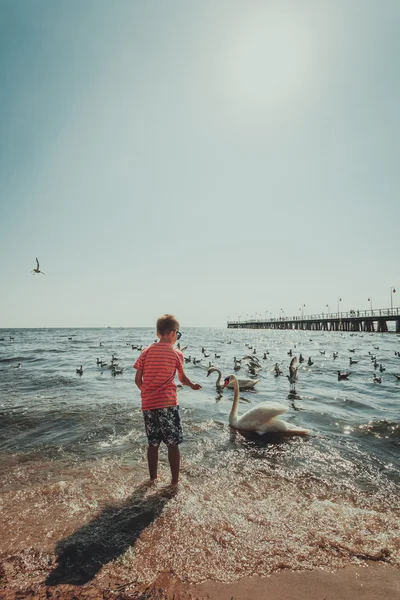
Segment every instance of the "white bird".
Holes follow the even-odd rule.
[[[32,270],[32,274],[38,273],[38,274],[40,273],[44,275],[46,275],[46,273],[40,270],[39,263],[38,259],[36,258],[37,267]]]
[[[287,377],[291,385],[290,387],[291,391],[295,391],[295,385],[298,379],[298,370],[297,357],[293,357],[290,363],[289,369],[289,373],[290,373]]]
[[[239,400],[239,387],[236,375],[232,375],[225,379],[224,388],[233,382],[234,390],[234,399],[231,411],[229,417],[229,424],[233,427],[238,430],[255,432],[261,435],[265,433],[282,433],[288,435],[309,435],[309,431],[305,429],[294,426],[277,418],[280,415],[287,411],[287,408],[281,404],[276,402],[267,402],[259,404],[248,411],[239,417],[237,413]]]
[[[222,378],[222,373],[218,368],[214,367],[210,367],[208,370],[207,377],[213,372],[218,372],[218,377],[216,381],[216,387],[218,391],[222,390],[224,387],[228,387],[230,389],[234,389],[234,384],[230,383],[226,386],[221,384]],[[251,389],[261,380],[259,379],[251,379],[237,378],[240,390]]]

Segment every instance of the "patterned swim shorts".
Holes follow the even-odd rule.
[[[179,405],[175,406],[144,411],[143,412],[146,433],[149,445],[155,446],[159,446],[162,440],[168,446],[175,446],[180,444],[183,440],[182,428],[179,409]]]

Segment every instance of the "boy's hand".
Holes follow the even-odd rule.
[[[199,390],[203,388],[202,387],[199,383],[194,383],[191,385],[191,389],[195,390]]]

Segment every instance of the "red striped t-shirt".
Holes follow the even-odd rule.
[[[183,364],[184,360],[183,353],[168,343],[161,342],[156,342],[144,349],[138,359],[134,364],[134,368],[143,370],[141,393],[142,405],[142,410],[150,410],[178,405],[176,387],[174,380],[177,371],[182,374],[184,373]]]

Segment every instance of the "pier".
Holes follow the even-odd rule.
[[[377,309],[364,311],[352,310],[348,312],[328,313],[324,313],[299,317],[298,316],[273,318],[265,320],[257,319],[230,321],[227,322],[227,327],[233,329],[271,329],[294,330],[321,331],[377,332],[382,333],[391,332],[400,333],[400,308],[390,308],[386,309]],[[394,322],[395,325],[394,330],[388,328],[388,322]]]

